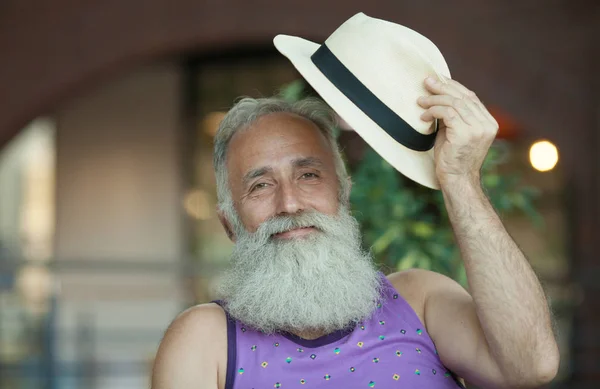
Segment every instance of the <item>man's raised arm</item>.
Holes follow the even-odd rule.
[[[557,372],[559,355],[553,332],[550,311],[542,287],[524,255],[510,236],[481,188],[479,172],[498,129],[498,124],[475,95],[456,81],[444,79],[442,81],[428,80],[425,85],[434,95],[419,99],[419,104],[428,110],[422,115],[424,120],[441,119],[444,125],[437,137],[435,148],[436,173],[440,182],[447,210],[465,266],[472,299],[449,283],[447,288],[442,288],[426,303],[428,320],[439,324],[432,332],[444,363],[452,364],[462,359],[454,368],[460,372],[470,372],[475,375],[486,365],[488,381],[510,387],[536,387],[551,380]],[[469,359],[453,346],[458,333],[465,334],[463,348],[474,351]],[[442,317],[440,311],[445,311],[446,316]]]

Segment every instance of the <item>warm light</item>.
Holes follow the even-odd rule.
[[[217,111],[216,112],[212,112],[206,115],[202,120],[201,124],[205,133],[211,136],[215,135],[222,120],[227,113]]]
[[[536,170],[544,172],[549,171],[553,169],[557,163],[559,158],[558,151],[554,144],[548,141],[538,141],[533,144],[530,149],[530,160],[531,164]]]
[[[34,306],[45,303],[52,290],[53,279],[52,275],[46,267],[34,265],[27,265],[21,268],[17,277],[17,283],[19,291],[22,293],[26,303]]]
[[[191,191],[185,196],[184,201],[184,207],[187,213],[192,217],[199,220],[209,220],[212,216],[212,209],[211,204],[210,197],[206,191],[196,189]]]
[[[55,187],[55,152],[53,124],[49,120],[38,119],[30,125],[31,133],[27,150],[24,149],[22,173],[21,216],[20,214],[21,229],[25,243],[23,253],[29,260],[48,260],[52,255],[52,246],[55,217],[54,197]]]

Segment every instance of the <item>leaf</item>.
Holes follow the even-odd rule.
[[[304,83],[301,79],[290,82],[281,88],[280,92],[280,96],[285,100],[289,102],[294,102],[299,100],[303,97],[302,93],[304,89]]]
[[[396,226],[391,226],[388,230],[375,241],[372,246],[372,249],[375,254],[378,254],[384,251],[390,245],[392,241],[398,237],[399,233],[399,228]]]
[[[404,257],[399,260],[398,260],[396,268],[398,272],[399,271],[407,270],[415,267],[419,259],[417,255],[413,252],[408,252]]]
[[[411,228],[410,228],[414,235],[418,237],[423,239],[427,239],[433,236],[434,234],[434,230],[433,226],[429,223],[418,221],[411,224]]]
[[[493,188],[498,186],[501,180],[500,176],[492,173],[493,174],[484,175],[482,178],[483,185],[487,188]]]

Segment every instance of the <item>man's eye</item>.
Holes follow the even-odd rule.
[[[258,183],[256,184],[251,188],[251,192],[255,191],[255,190],[264,188],[268,185],[265,183]]]
[[[302,178],[317,178],[318,176],[317,174],[313,173],[306,173],[302,175]]]

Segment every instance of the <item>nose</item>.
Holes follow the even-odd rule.
[[[278,196],[277,215],[284,215],[286,214],[291,215],[299,213],[303,211],[305,206],[302,200],[302,196],[297,187],[292,183],[287,182],[279,185],[278,190]]]

